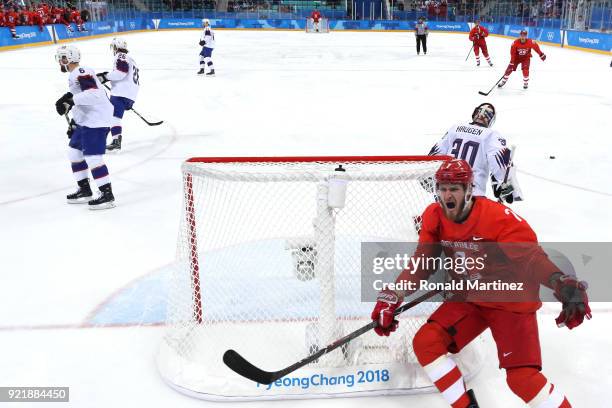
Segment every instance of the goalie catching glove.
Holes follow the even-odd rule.
[[[379,293],[377,297],[377,302],[371,315],[371,319],[379,324],[374,329],[379,336],[388,336],[397,329],[399,322],[394,317],[395,310],[401,305],[403,300],[394,291],[384,290]]]
[[[588,297],[586,292],[587,286],[585,282],[579,282],[575,277],[559,273],[552,276],[551,281],[552,287],[554,290],[554,296],[563,304],[561,314],[555,319],[559,328],[565,326],[569,329],[573,329],[583,323],[585,317],[590,320],[592,316],[588,301]]]

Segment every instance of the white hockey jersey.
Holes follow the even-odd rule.
[[[213,30],[209,27],[205,27],[204,29],[201,37],[201,41],[205,41],[205,43],[204,47],[214,49],[215,47],[215,41],[214,34]]]
[[[74,105],[71,111],[72,117],[77,125],[93,128],[110,127],[112,122],[113,108],[101,84],[97,78],[95,71],[89,68],[82,67],[78,67],[69,74],[69,91],[73,94]]]
[[[135,102],[139,89],[139,71],[131,57],[124,53],[117,53],[114,57],[113,71],[105,76],[111,81],[111,96],[125,97]]]
[[[491,174],[497,182],[502,183],[511,158],[511,152],[506,141],[497,131],[474,124],[456,124],[448,130],[441,140],[431,148],[430,155],[448,155],[465,160],[471,165],[474,173],[474,183],[473,196],[486,196],[486,190],[487,180]],[[514,186],[513,198],[518,201],[522,199],[522,194],[515,179],[514,168],[509,173],[508,181]]]

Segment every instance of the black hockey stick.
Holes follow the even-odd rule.
[[[231,369],[238,374],[246,378],[261,384],[269,384],[302,367],[316,360],[326,354],[345,344],[367,332],[377,326],[378,322],[373,321],[368,324],[337,340],[313,354],[285,368],[278,371],[269,372],[256,367],[234,350],[227,350],[223,356],[223,362]],[[409,302],[401,306],[394,312],[394,317],[441,292],[440,290],[432,290]]]
[[[500,78],[493,86],[488,92],[479,91],[478,93],[485,96],[488,96],[499,83],[504,78],[505,74],[500,77]]]
[[[471,53],[474,48],[475,44],[473,44],[466,57],[465,61],[467,61]]]
[[[151,122],[146,119],[140,114],[135,110],[133,108],[129,109],[133,112],[147,124],[147,125],[152,126],[156,126],[160,125],[165,121]],[[108,90],[110,91],[112,89],[105,84],[105,83],[101,84]]]

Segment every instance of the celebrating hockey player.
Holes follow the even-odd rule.
[[[215,44],[214,32],[210,26],[210,22],[208,19],[204,19],[203,22],[204,28],[199,44],[202,48],[200,55],[200,69],[197,73],[198,75],[215,76],[215,71],[211,57]],[[208,66],[209,72],[205,74],[205,67]]]
[[[322,17],[321,13],[316,9],[314,10],[313,10],[310,17],[313,23],[313,28],[315,32],[320,32],[320,21]]]
[[[418,21],[415,25],[415,35],[416,43],[417,55],[420,55],[420,49],[422,44],[424,55],[428,54],[427,53],[427,46],[428,26],[423,17],[420,17]]]
[[[74,204],[87,202],[91,210],[104,209],[114,207],[114,198],[111,186],[108,169],[103,160],[107,135],[109,130],[113,108],[95,73],[92,69],[80,66],[80,52],[76,47],[70,45],[59,47],[56,53],[56,60],[60,66],[61,71],[69,73],[68,83],[69,91],[56,101],[56,110],[59,115],[65,115],[70,111],[73,117],[67,133],[70,139],[68,156],[71,162],[72,170],[78,185],[78,190],[74,193],[67,196],[68,203]],[[88,177],[88,169],[102,194],[94,200]]]
[[[136,99],[139,89],[139,71],[135,64],[134,60],[128,54],[127,44],[125,40],[121,38],[113,38],[110,47],[114,56],[113,69],[110,73],[106,71],[96,75],[102,83],[111,82],[111,94],[110,101],[113,106],[113,115],[114,121],[111,128],[112,141],[106,148],[107,151],[120,152],[122,144],[122,119],[125,111],[131,109]]]
[[[466,161],[454,159],[442,164],[435,175],[436,189],[439,200],[427,207],[422,216],[423,225],[414,257],[438,257],[442,255],[453,258],[493,253],[481,243],[495,244],[497,262],[480,270],[449,271],[449,278],[454,281],[489,281],[509,271],[523,278],[528,301],[500,301],[497,297],[479,298],[464,297],[447,299],[424,323],[413,338],[413,348],[417,359],[449,405],[454,408],[479,408],[472,390],[467,391],[460,369],[447,353],[457,353],[489,327],[497,347],[500,368],[506,369],[506,380],[510,390],[531,407],[571,408],[567,398],[541,373],[542,365],[536,311],[542,305],[538,297],[540,284],[553,289],[555,296],[562,304],[562,311],[556,321],[558,325],[572,329],[591,317],[585,285],[572,276],[563,274],[557,266],[550,261],[537,242],[536,235],[527,222],[508,208],[484,197],[473,196],[473,170]],[[407,291],[385,290],[379,293],[371,318],[378,323],[375,330],[378,335],[387,336],[398,327],[393,313],[402,303]],[[426,269],[426,262],[401,272],[395,283],[408,287],[407,282],[418,282],[436,271]],[[514,245],[507,243],[522,243],[518,251]]]
[[[523,75],[523,88],[527,90],[529,79],[529,71],[532,48],[540,57],[542,61],[546,61],[546,56],[540,49],[539,45],[534,41],[528,38],[527,39],[528,33],[524,28],[520,33],[520,38],[514,41],[511,47],[511,60],[505,72],[503,79],[499,82],[498,87],[503,87],[507,81],[511,73],[515,71],[520,63],[521,64]]]
[[[480,51],[481,49],[485,58],[490,66],[493,66],[489,56],[486,41],[486,37],[488,37],[489,33],[486,27],[480,25],[480,21],[478,18],[475,22],[474,27],[470,30],[469,35],[469,40],[473,42],[474,53],[476,58],[477,66],[480,66]]]
[[[492,103],[483,103],[474,109],[471,122],[456,124],[449,129],[439,142],[434,145],[428,155],[449,155],[466,160],[473,169],[475,180],[473,191],[473,196],[485,196],[487,180],[490,174],[493,184],[493,191],[495,196],[506,203],[522,200],[522,193],[518,184],[515,169],[511,160],[511,152],[507,142],[496,130],[491,129],[496,117],[496,111]]]

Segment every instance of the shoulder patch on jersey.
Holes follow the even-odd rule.
[[[95,78],[91,75],[82,75],[77,77],[77,80],[79,83],[81,90],[84,91],[91,89],[98,89]]]
[[[116,69],[121,72],[128,73],[129,71],[129,63],[123,59],[117,59],[116,64]]]
[[[511,157],[511,151],[507,147],[502,149],[495,154],[495,158],[497,163],[500,168],[504,168],[508,166],[509,166]]]

